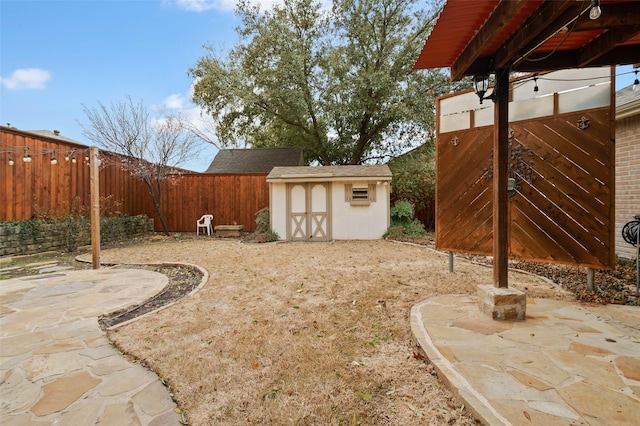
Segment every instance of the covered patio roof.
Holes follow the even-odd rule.
[[[600,0],[601,16],[595,20],[588,18],[592,5],[590,0],[484,0],[480,1],[448,0],[444,7],[415,64],[414,69],[450,67],[451,78],[454,82],[465,76],[487,74],[498,69],[509,69],[514,72],[532,72],[622,64],[640,63],[640,1],[624,0]]]

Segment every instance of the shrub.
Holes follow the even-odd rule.
[[[412,204],[405,200],[399,200],[392,206],[390,210],[391,222],[392,225],[397,225],[408,224],[414,220],[415,210]]]
[[[427,207],[434,194],[435,188],[435,152],[432,141],[431,141],[405,154],[390,161],[389,166],[393,174],[392,195],[394,199],[403,200],[407,200],[419,210],[423,209]]]
[[[409,237],[412,238],[423,236],[427,234],[423,224],[414,217],[415,212],[412,204],[405,200],[398,200],[392,207],[390,211],[391,220],[391,224],[384,236],[385,238],[400,239]]]
[[[280,239],[278,234],[270,228],[270,211],[267,206],[256,213],[256,230],[252,236],[254,241],[260,243],[276,241]]]
[[[62,244],[61,248],[68,253],[76,251],[81,242],[86,238],[86,233],[89,232],[89,220],[82,217],[74,217],[72,214],[66,217],[52,221],[51,222],[59,235],[60,235]]]

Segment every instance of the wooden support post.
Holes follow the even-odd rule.
[[[594,291],[595,287],[594,282],[595,273],[595,269],[591,268],[587,268],[587,289],[591,291]]]
[[[98,147],[90,147],[90,184],[91,214],[91,234],[92,256],[92,263],[93,269],[98,269],[100,266],[100,212],[99,177],[99,162]]]
[[[497,69],[496,73],[497,97],[494,110],[493,171],[493,279],[495,288],[508,288],[508,246],[509,242],[508,231],[508,194],[507,190],[508,170],[508,125],[509,73],[508,69]]]

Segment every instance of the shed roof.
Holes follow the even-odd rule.
[[[290,167],[274,167],[267,177],[267,181],[279,180],[322,179],[330,180],[345,179],[343,178],[367,180],[371,179],[382,180],[390,180],[392,176],[391,171],[387,165],[345,165],[341,166],[312,166]]]
[[[276,166],[300,166],[304,165],[303,151],[302,148],[256,148],[252,149],[225,149],[218,152],[205,173],[268,173]]]
[[[452,80],[458,80],[466,75],[486,74],[497,69],[508,68],[512,71],[531,72],[550,70],[636,63],[640,61],[640,0],[600,0],[602,14],[596,21],[589,19],[590,2],[570,0],[545,1],[539,0],[485,0],[481,1],[447,0],[415,64],[414,69],[450,67]]]

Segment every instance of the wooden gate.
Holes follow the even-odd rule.
[[[289,216],[288,221],[289,225],[287,230],[288,234],[287,239],[293,241],[325,241],[329,240],[328,231],[329,212],[328,208],[329,184],[324,182],[317,183],[296,183],[288,184],[287,201]]]
[[[561,113],[562,103],[558,93],[551,94],[545,102],[551,105],[552,114],[528,119],[510,121],[509,177],[513,188],[509,192],[509,255],[514,258],[585,266],[599,268],[611,268],[614,264],[613,228],[614,190],[614,145],[611,128],[612,109],[608,101],[611,88],[606,86],[588,90],[597,91],[595,104],[607,104],[599,107]],[[493,251],[493,185],[492,154],[493,126],[475,127],[476,111],[466,111],[471,125],[437,134],[436,245],[441,250],[491,255]],[[583,99],[573,94],[576,99]]]

